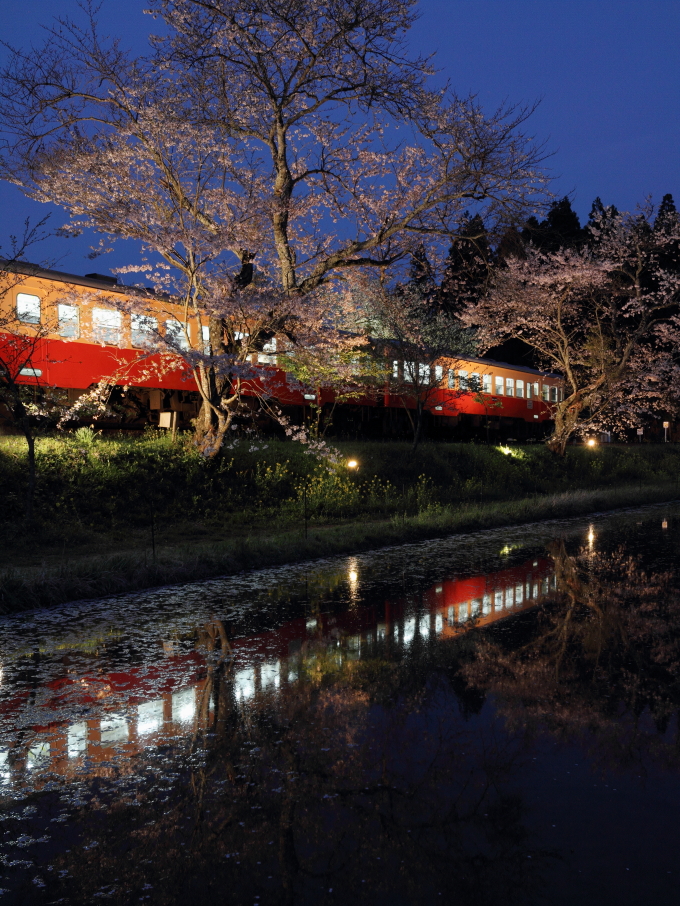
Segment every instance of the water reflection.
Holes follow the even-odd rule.
[[[7,672],[0,699],[0,784],[6,840],[0,847],[17,902],[135,902],[153,892],[153,903],[180,903],[230,894],[231,902],[308,903],[349,901],[403,903],[601,902],[589,897],[596,866],[585,855],[599,846],[602,801],[593,775],[555,787],[562,753],[611,779],[630,793],[634,778],[673,773],[667,806],[673,807],[679,756],[680,597],[674,560],[679,531],[672,515],[651,523],[635,515],[612,530],[601,520],[527,546],[496,543],[492,569],[469,571],[429,567],[408,551],[413,582],[403,567],[372,586],[368,558],[354,558],[329,572],[328,584],[305,574],[303,591],[275,622],[254,619],[251,629],[228,613],[146,629],[134,647],[123,633],[85,645],[81,636],[50,650],[44,643],[6,662]],[[643,820],[649,840],[635,858],[658,861],[655,880],[644,889],[664,902],[667,842],[654,833],[665,807],[656,802],[656,813],[631,813],[613,831],[608,865],[619,867],[626,845],[620,838]],[[578,818],[577,833],[559,837],[554,816]],[[621,902],[642,902],[631,876],[616,894]],[[68,822],[68,844],[59,845],[51,821]],[[631,541],[639,536],[650,542],[647,560]],[[49,854],[40,856],[40,840],[51,840]],[[571,810],[587,784],[589,798]]]

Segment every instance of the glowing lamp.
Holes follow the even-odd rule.
[[[350,469],[357,469],[359,464],[357,460],[352,459],[348,461],[347,466]]]
[[[597,441],[593,438],[589,438],[591,439],[588,439],[587,444],[589,447],[593,447],[596,446]]]

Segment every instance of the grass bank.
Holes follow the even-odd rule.
[[[123,551],[113,554],[64,558],[57,564],[5,569],[0,576],[0,613],[12,613],[39,607],[48,607],[74,600],[133,591],[151,587],[233,574],[243,570],[279,565],[317,557],[356,552],[386,545],[427,539],[449,534],[557,518],[577,516],[605,510],[677,499],[677,484],[674,479],[663,482],[574,490],[504,501],[466,502],[455,505],[432,504],[413,514],[403,512],[381,520],[355,520],[338,524],[310,525],[305,536],[304,529],[277,531],[256,531],[209,543],[201,542],[174,544],[159,541],[154,552]]]

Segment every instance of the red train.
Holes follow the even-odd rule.
[[[127,290],[113,279],[94,274],[83,277],[21,264],[4,275],[5,287],[0,286],[0,358],[10,357],[23,340],[31,349],[18,378],[27,385],[61,388],[72,402],[104,378],[113,385],[112,401],[117,414],[115,420],[99,420],[103,427],[141,428],[147,424],[188,426],[200,408],[200,398],[190,371],[179,362],[174,370],[154,368],[159,357],[146,354],[149,322],[158,333],[177,334],[182,312],[165,300],[149,296],[146,316],[127,313],[125,302]],[[399,437],[408,433],[407,409],[416,408],[415,393],[409,392],[409,380],[416,384],[415,369],[422,380],[424,368],[430,385],[424,405],[427,435],[435,437],[464,437],[493,432],[493,438],[544,436],[550,426],[551,408],[564,394],[560,376],[484,358],[441,358],[431,365],[395,360],[392,367],[401,391],[397,394],[386,385],[383,393],[361,397],[338,405],[333,419],[338,434],[369,437]],[[333,406],[333,392],[307,393],[278,367],[275,340],[251,361],[267,375],[267,390],[296,424],[304,421],[311,406]],[[244,393],[256,413],[261,389],[256,379]],[[202,326],[191,322],[188,326],[191,341],[200,347]]]

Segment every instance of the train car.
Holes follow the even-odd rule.
[[[0,356],[26,343],[18,380],[29,386],[60,388],[72,403],[103,379],[111,385],[118,416],[115,421],[97,420],[104,427],[142,428],[145,424],[188,426],[200,409],[200,396],[190,370],[180,355],[150,351],[151,336],[170,336],[181,346],[185,324],[192,348],[199,349],[207,340],[207,326],[192,318],[185,322],[182,309],[168,300],[148,292],[146,313],[140,315],[131,298],[132,289],[118,284],[115,278],[94,274],[82,276],[15,263],[5,274],[6,286],[0,286]],[[552,407],[563,395],[561,376],[481,358],[443,357],[428,365],[393,358],[393,379],[382,392],[367,394],[338,405],[335,420],[338,433],[366,437],[402,436],[408,432],[407,413],[421,404],[427,420],[426,434],[439,437],[464,437],[494,433],[494,438],[517,435],[517,439],[543,435],[550,427]],[[278,366],[277,338],[272,338],[264,349],[250,358],[258,377],[245,386],[244,395],[254,411],[263,395],[272,396],[293,422],[304,423],[311,408],[335,407],[334,392],[322,388],[310,393]],[[279,338],[279,352],[286,338]]]

